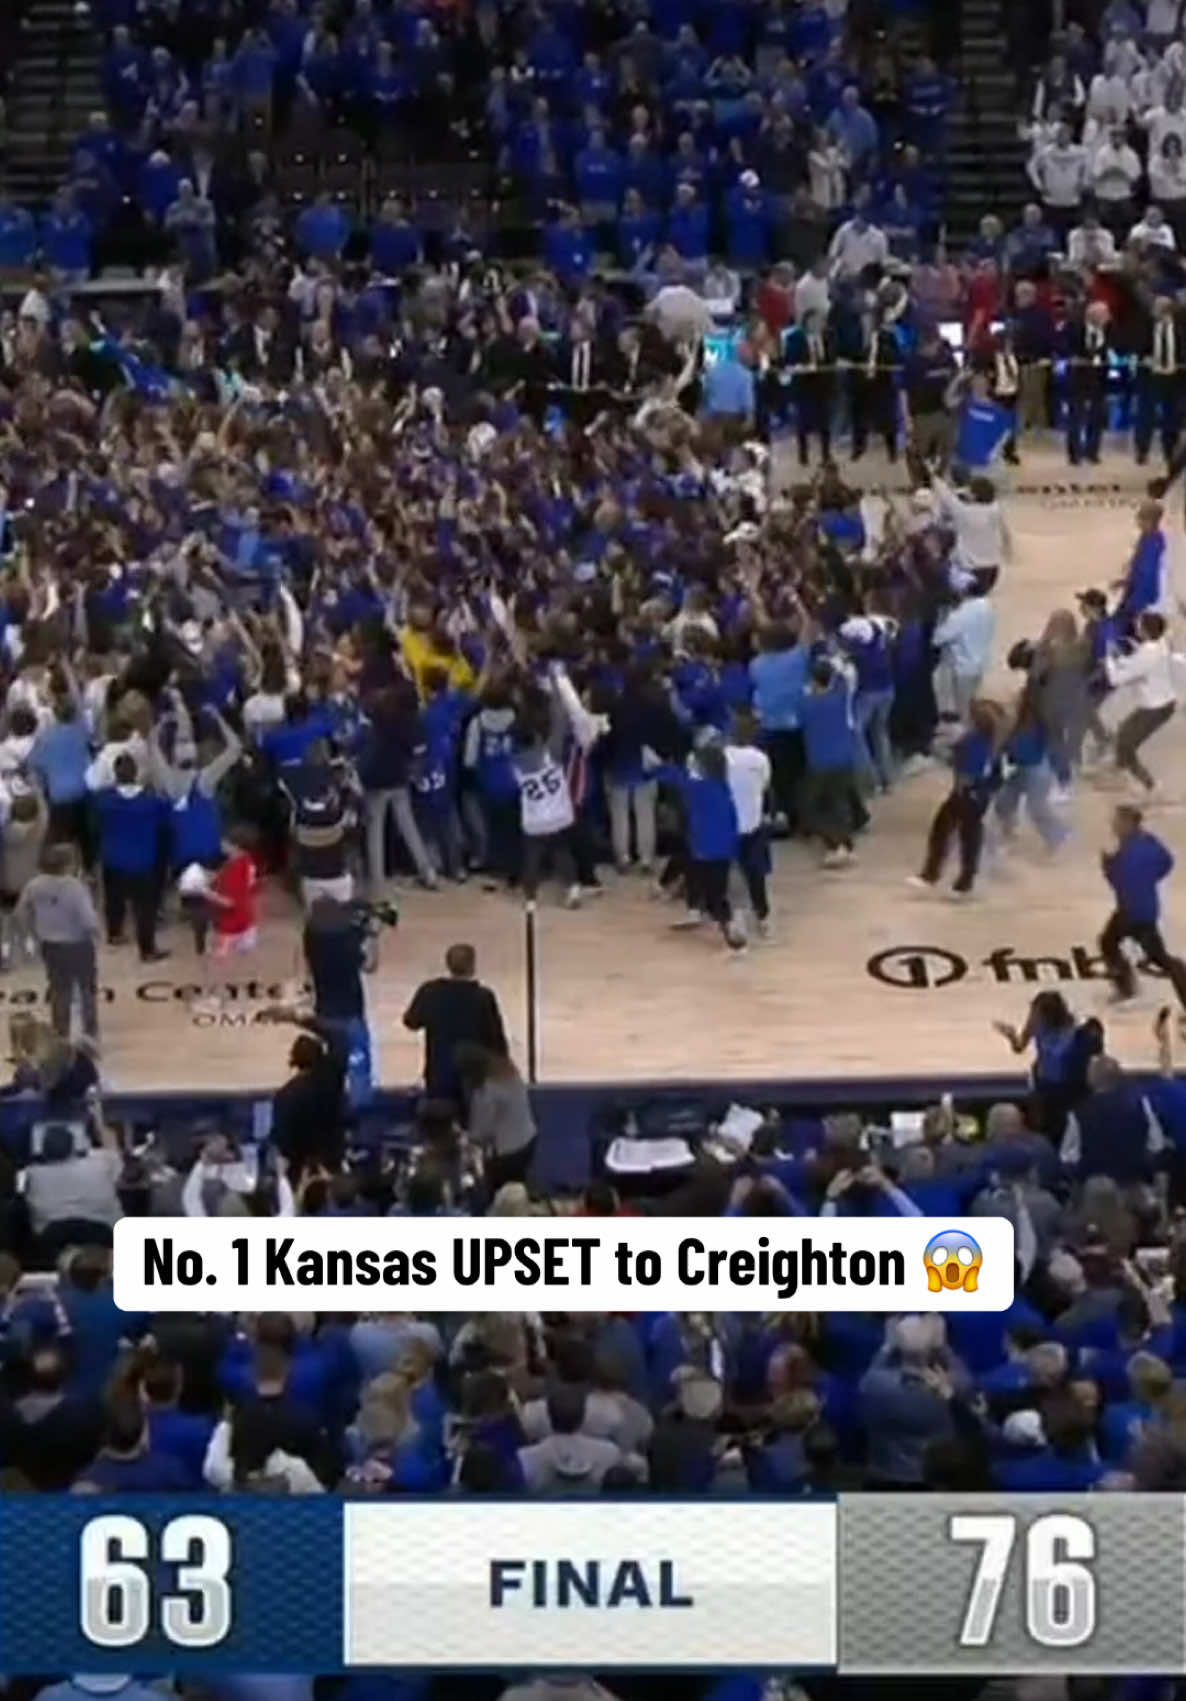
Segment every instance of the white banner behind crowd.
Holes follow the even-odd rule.
[[[568,1310],[905,1311],[1006,1309],[1014,1296],[1014,1234],[1006,1218],[826,1218],[534,1219],[518,1224],[457,1218],[299,1219],[276,1220],[123,1218],[114,1229],[115,1302],[128,1311],[421,1309],[436,1312]]]

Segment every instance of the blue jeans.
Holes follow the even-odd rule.
[[[1070,827],[1049,800],[1054,776],[1048,761],[1043,761],[1033,766],[1016,768],[1007,777],[997,795],[996,804],[997,817],[1007,835],[1015,830],[1020,807],[1023,800],[1033,825],[1045,843],[1053,849],[1062,844],[1069,835]]]
[[[894,701],[894,689],[890,687],[880,690],[857,693],[853,704],[855,726],[859,735],[857,750],[858,767],[862,777],[888,788],[893,779],[894,763],[889,734],[889,724]]]
[[[346,1091],[349,1104],[356,1109],[369,1102],[374,1091],[372,1043],[367,1022],[363,1016],[350,1019],[325,1021],[325,1026],[332,1029],[346,1049]]]

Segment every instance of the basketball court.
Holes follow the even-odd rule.
[[[546,1081],[799,1078],[1009,1070],[1011,1054],[989,1025],[996,1019],[1020,1020],[1038,984],[1060,985],[1071,1004],[1086,1013],[1107,999],[1093,945],[1110,903],[1097,863],[1117,796],[1081,781],[1073,801],[1073,840],[1053,859],[1023,821],[1016,849],[982,879],[974,902],[960,904],[906,886],[947,777],[937,768],[902,780],[890,797],[876,801],[874,821],[850,870],[822,872],[814,854],[798,844],[775,847],[773,941],[734,959],[712,934],[671,933],[672,908],[650,900],[645,880],[607,875],[606,895],[575,914],[563,911],[556,892],[545,894],[538,921],[539,1077]],[[177,927],[164,936],[173,956],[148,971],[126,949],[103,952],[103,1068],[115,1090],[270,1088],[283,1078],[290,1034],[252,1019],[266,1004],[287,993],[299,968],[295,917],[275,893],[256,954],[210,974],[223,996],[221,1013],[192,1014],[187,999],[201,979],[189,940]],[[1128,556],[1143,479],[1124,447],[1073,478],[1055,446],[1029,450],[1007,505],[1016,554],[996,595],[998,668],[988,687],[1008,696],[1017,684],[998,664],[1016,638],[1037,636],[1053,608],[1074,606],[1074,592],[1114,581]],[[401,1016],[415,984],[438,970],[447,944],[468,938],[478,949],[481,977],[497,990],[519,1062],[525,1062],[525,955],[522,905],[470,886],[400,893],[401,927],[383,936],[379,970],[368,984],[371,1025],[383,1084],[409,1084],[419,1072],[420,1042],[402,1029]],[[1148,817],[1183,863],[1166,888],[1165,933],[1172,949],[1186,949],[1186,719],[1181,714],[1147,748],[1168,797]],[[1168,987],[1146,978],[1138,1006],[1107,1018],[1110,1047],[1125,1063],[1150,1064],[1152,1018]],[[43,979],[35,966],[0,979],[0,1013],[41,1002]],[[1183,555],[1180,497],[1174,493],[1167,520],[1175,564]]]

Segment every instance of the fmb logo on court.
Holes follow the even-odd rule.
[[[1099,981],[1108,979],[1102,957],[1083,945],[1074,945],[1063,955],[1021,956],[1010,946],[999,946],[975,964],[949,948],[932,945],[894,945],[876,953],[867,960],[866,972],[881,984],[898,989],[921,991],[940,990],[969,978],[983,978],[974,971],[987,970],[987,977],[998,984],[1036,984],[1044,982]],[[1158,976],[1163,971],[1142,962],[1141,971]]]

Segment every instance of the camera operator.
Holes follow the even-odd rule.
[[[344,1055],[347,1091],[350,1102],[355,1107],[367,1101],[373,1091],[372,1049],[367,1017],[363,976],[367,965],[368,913],[364,907],[343,903],[331,896],[318,896],[311,905],[303,936],[304,955],[313,991],[313,1011],[318,1031],[330,1039]]]

